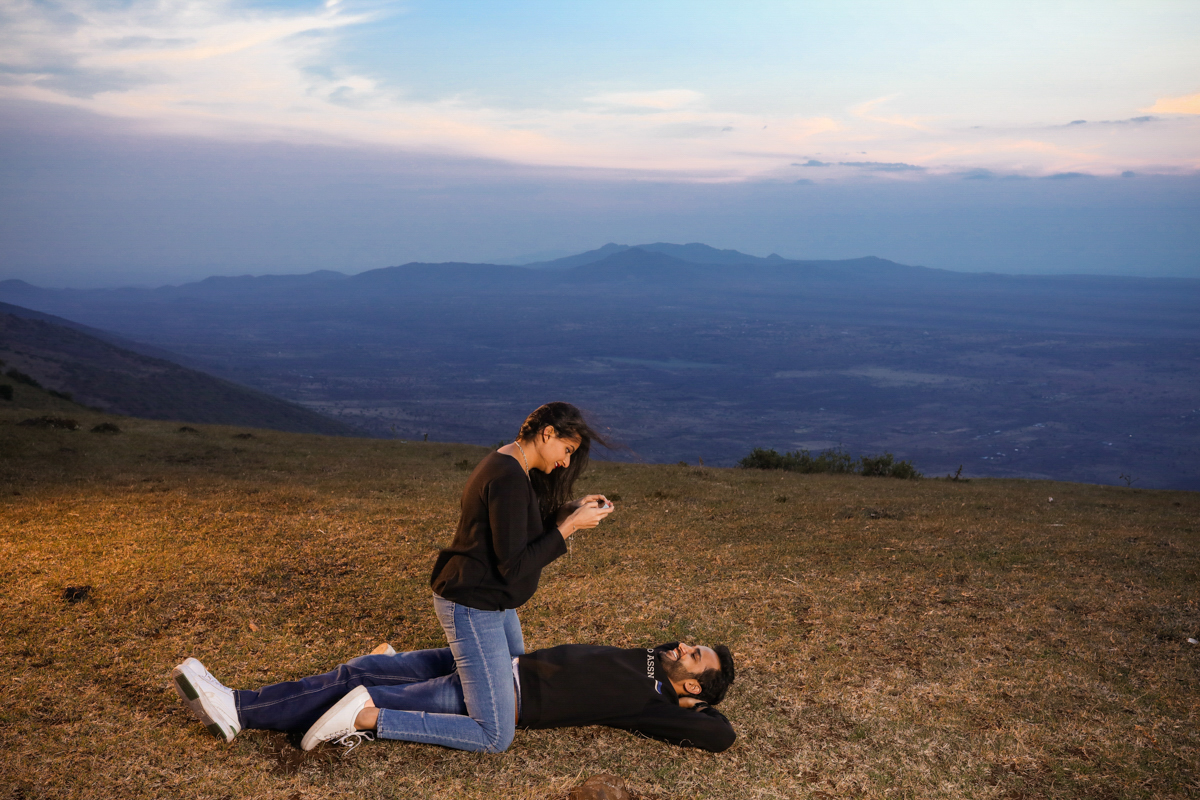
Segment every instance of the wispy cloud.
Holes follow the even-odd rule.
[[[656,91],[634,92],[615,92],[600,94],[585,99],[588,103],[603,107],[614,108],[634,108],[661,111],[685,109],[697,109],[703,107],[705,98],[702,93],[686,89],[665,89]]]
[[[1165,114],[1200,114],[1200,93],[1191,95],[1179,97],[1158,99],[1152,107],[1142,110],[1148,114],[1160,113]]]
[[[1197,164],[1196,146],[1185,142],[1195,126],[1125,125],[1120,133],[1099,134],[1097,125],[1081,124],[1034,132],[974,128],[939,115],[916,115],[890,110],[901,103],[899,95],[882,96],[838,111],[808,114],[778,111],[774,104],[723,106],[696,86],[673,84],[656,88],[650,75],[641,86],[579,94],[578,99],[500,107],[463,95],[406,92],[402,76],[377,74],[342,57],[347,35],[395,11],[386,6],[356,7],[331,0],[322,6],[249,8],[231,0],[133,0],[129,2],[0,0],[0,98],[66,105],[122,119],[149,131],[250,140],[277,140],[382,145],[413,151],[498,159],[523,164],[640,171],[649,176],[671,175],[688,180],[792,179],[792,164],[831,165],[812,177],[829,181],[866,173],[893,180],[978,169],[1042,175],[1075,171],[1114,175],[1124,169],[1153,170],[1156,164],[1144,154],[1155,151],[1169,164]],[[1200,114],[1200,96],[1162,99],[1146,114]]]
[[[872,171],[885,172],[903,172],[926,171],[925,167],[899,162],[839,162],[840,166],[844,166],[864,169]]]
[[[852,114],[862,119],[888,125],[914,129],[920,131],[928,131],[932,130],[919,118],[902,116],[898,114],[886,115],[876,113],[875,109],[895,99],[899,95],[891,95],[885,97],[877,98],[858,105],[851,109]]]
[[[686,88],[603,93],[583,98],[576,105],[553,108],[493,108],[458,96],[418,102],[376,76],[349,69],[338,58],[339,35],[349,28],[371,22],[379,12],[359,12],[333,2],[312,10],[244,9],[231,2],[136,2],[118,7],[73,0],[51,7],[27,0],[12,0],[4,10],[4,32],[0,52],[0,97],[63,104],[134,121],[156,131],[254,139],[290,138],[305,141],[359,142],[536,164],[682,172],[700,179],[731,179],[763,170],[759,153],[791,149],[839,126],[831,119],[731,113],[709,109],[702,92]]]

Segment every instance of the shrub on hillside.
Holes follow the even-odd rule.
[[[14,397],[14,391],[12,386],[8,384],[0,384],[0,399],[11,401]]]
[[[750,454],[739,462],[739,466],[746,468],[769,469],[779,469],[807,474],[823,473],[842,474],[851,474],[858,472],[854,459],[844,451],[832,449],[819,452],[814,456],[807,450],[798,450],[781,454],[773,449],[755,448]]]
[[[27,419],[17,424],[21,426],[62,429],[63,430],[79,430],[81,425],[74,419],[49,416],[42,416],[42,417]]]
[[[19,371],[14,368],[10,368],[5,374],[13,380],[37,388],[41,388],[40,384],[32,377],[24,373]]]
[[[882,455],[873,457],[863,456],[860,460],[860,474],[867,476],[890,477],[905,479],[915,479],[923,476],[907,461],[896,461],[891,453],[886,452]]]
[[[890,452],[879,456],[862,456],[857,461],[840,449],[823,450],[814,456],[808,450],[798,450],[781,454],[773,449],[755,448],[749,455],[741,460],[738,465],[743,468],[762,469],[777,469],[805,474],[858,474],[866,476],[891,477],[907,479],[921,478],[921,474],[907,461],[896,461]]]

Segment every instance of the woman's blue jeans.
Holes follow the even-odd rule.
[[[377,701],[380,708],[376,730],[378,737],[433,744],[470,751],[501,752],[510,747],[515,731],[516,700],[511,659],[524,653],[523,634],[515,610],[483,611],[460,605],[436,596],[434,600],[435,611],[444,630],[457,668],[457,677],[469,716],[392,709]]]

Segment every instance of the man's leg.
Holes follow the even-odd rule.
[[[330,707],[357,686],[376,687],[407,687],[449,676],[454,672],[454,657],[448,648],[401,653],[392,656],[371,655],[355,658],[329,672],[295,681],[273,684],[254,691],[234,691],[234,699],[242,727],[278,730],[307,729]],[[444,681],[423,691],[400,696],[411,710],[444,713],[453,703],[446,698],[454,691],[452,683]]]
[[[383,709],[457,715],[467,715],[468,711],[464,700],[461,680],[457,671],[451,674],[416,682],[398,684],[369,686],[368,690],[374,707]]]

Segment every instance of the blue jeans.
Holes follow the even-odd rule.
[[[466,715],[467,711],[453,655],[449,647],[403,653],[392,656],[364,656],[353,659],[329,672],[295,681],[274,684],[255,691],[235,691],[234,695],[240,721],[244,728],[306,731],[329,708],[357,686],[366,686],[375,704],[381,708],[395,708],[439,714]]]
[[[452,652],[468,716],[422,711],[397,710],[381,705],[376,730],[378,737],[434,744],[465,750],[497,753],[508,749],[514,737],[516,705],[511,658],[524,653],[524,641],[516,611],[483,611],[460,605],[436,596],[434,600],[435,611],[442,625]]]

